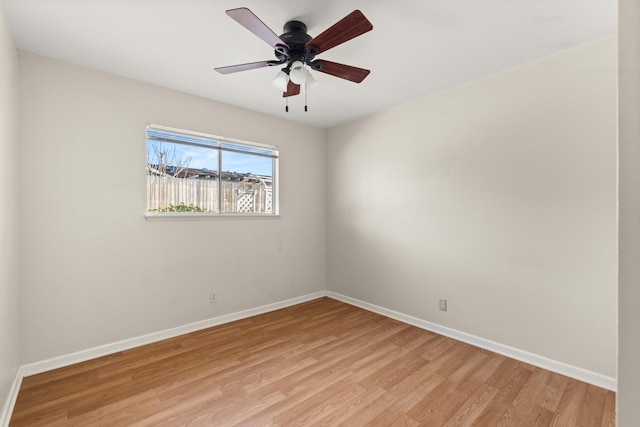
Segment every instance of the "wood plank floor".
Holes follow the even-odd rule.
[[[204,330],[26,378],[22,383],[10,426],[271,426],[310,426],[314,425],[377,426],[615,426],[615,393],[510,359],[328,298],[322,299]]]

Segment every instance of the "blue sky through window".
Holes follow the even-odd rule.
[[[189,168],[214,170],[218,169],[218,154],[222,154],[222,171],[227,171],[241,173],[249,173],[257,175],[273,176],[273,158],[248,154],[228,151],[222,151],[204,146],[188,144],[193,143],[206,145],[211,143],[208,139],[179,135],[180,140],[184,139],[184,143],[180,143],[151,139],[147,138],[147,161],[153,165],[156,151],[175,150],[174,158],[176,162],[182,162],[181,166],[187,166],[187,160]],[[152,129],[153,135],[157,138],[167,137],[176,140],[176,134],[160,131]],[[271,150],[251,147],[250,150],[257,153],[266,154],[271,153]],[[225,146],[233,149],[236,144],[222,142]]]

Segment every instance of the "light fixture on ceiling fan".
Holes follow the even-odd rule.
[[[277,88],[286,93],[289,80],[294,84],[302,86],[307,89],[316,86],[318,83],[302,61],[297,61],[293,63],[288,71],[288,73],[283,70],[279,71],[272,83]]]
[[[318,83],[302,61],[296,61],[291,64],[288,74],[285,70],[280,70],[272,82],[275,87],[285,93],[287,92],[289,83],[290,82],[301,87],[305,95],[305,111],[308,111],[307,100],[307,92],[312,88],[318,85]],[[288,113],[288,100],[285,109]]]

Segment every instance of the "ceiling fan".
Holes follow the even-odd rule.
[[[294,20],[287,22],[284,26],[282,35],[278,36],[257,17],[251,10],[245,7],[227,10],[226,14],[263,40],[273,48],[276,59],[215,68],[220,74],[227,74],[264,67],[284,65],[272,83],[283,92],[284,98],[300,94],[301,84],[307,90],[316,83],[308,69],[321,72],[357,83],[362,82],[370,72],[369,70],[316,58],[317,55],[374,29],[371,23],[360,10],[355,10],[314,38],[307,34],[307,28],[304,23]]]

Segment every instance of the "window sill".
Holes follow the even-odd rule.
[[[219,214],[197,213],[145,213],[145,219],[153,221],[164,220],[168,221],[195,220],[235,219],[257,219],[261,220],[272,219],[277,219],[281,216],[277,214]]]

